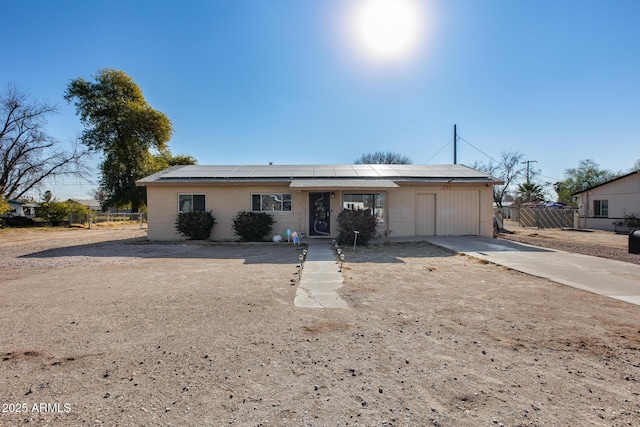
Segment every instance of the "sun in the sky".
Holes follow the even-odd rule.
[[[401,62],[409,59],[416,52],[420,45],[425,31],[425,13],[422,2],[418,0],[355,0],[348,11],[348,22],[350,37],[358,52],[368,59],[377,62]]]

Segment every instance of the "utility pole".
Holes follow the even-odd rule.
[[[527,161],[520,162],[523,164],[527,163],[526,177],[526,181],[528,185],[530,182],[530,163],[534,163],[538,162],[534,160],[534,161],[529,160]]]
[[[454,148],[454,159],[453,163],[456,164],[457,164],[457,126],[458,125],[454,124],[454,136],[453,140]]]

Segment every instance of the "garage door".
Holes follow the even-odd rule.
[[[479,197],[479,191],[444,191],[438,194],[436,209],[436,215],[437,221],[436,234],[445,236],[448,235],[454,236],[467,235],[479,235],[480,222],[479,221],[480,214]]]

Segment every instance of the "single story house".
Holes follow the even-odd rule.
[[[9,211],[6,216],[18,217],[35,218],[35,208],[38,206],[34,203],[11,199],[7,200],[9,207]]]
[[[618,231],[626,216],[633,215],[640,219],[640,170],[638,170],[601,184],[572,194],[578,199],[580,228]]]
[[[149,240],[175,240],[183,238],[175,231],[175,217],[180,211],[198,210],[211,211],[216,220],[211,235],[212,240],[236,240],[232,227],[232,218],[240,211],[267,212],[275,218],[274,233],[284,236],[287,228],[310,237],[337,237],[337,215],[344,209],[370,209],[378,218],[378,233],[382,236],[474,235],[491,237],[493,233],[493,184],[503,184],[499,179],[462,165],[390,165],[362,164],[358,165],[203,165],[175,166],[139,180],[136,184],[147,188],[148,236]]]
[[[100,212],[102,209],[101,205],[99,201],[94,199],[79,199],[71,198],[66,201],[69,203],[76,204],[87,207],[90,211],[95,212]]]

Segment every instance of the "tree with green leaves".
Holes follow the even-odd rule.
[[[2,196],[1,187],[0,189],[0,215],[2,215],[10,211],[10,207],[7,199]]]
[[[149,154],[146,161],[145,172],[145,176],[153,174],[173,166],[184,165],[193,165],[197,164],[197,160],[193,157],[188,155],[172,155],[168,149],[158,154]]]
[[[544,195],[543,188],[541,185],[531,182],[525,182],[518,185],[516,201],[516,203],[520,205],[522,204],[543,201],[545,200]]]
[[[80,77],[70,82],[65,93],[66,102],[73,102],[84,128],[81,140],[92,151],[102,154],[103,158],[101,165],[101,186],[107,193],[106,203],[110,205],[125,205],[130,203],[132,212],[137,212],[146,203],[146,193],[144,188],[136,187],[135,182],[147,173],[149,155],[167,152],[168,144],[172,134],[172,125],[167,116],[151,107],[144,98],[142,91],[132,78],[122,71],[111,69],[101,69],[94,77],[95,81],[88,81]]]
[[[605,169],[601,169],[598,163],[591,159],[580,160],[578,167],[565,169],[565,180],[558,182],[554,185],[558,197],[558,201],[570,205],[575,205],[573,198],[574,193],[596,186],[613,179],[621,175],[620,173],[616,173]]]
[[[388,151],[378,151],[364,154],[354,161],[354,164],[412,164],[412,160],[407,156],[403,155],[399,153]]]
[[[43,201],[36,208],[36,216],[42,219],[51,225],[56,226],[60,225],[64,219],[70,212],[70,206],[67,202],[62,202],[53,197],[52,193],[50,191],[46,191],[43,196]]]

